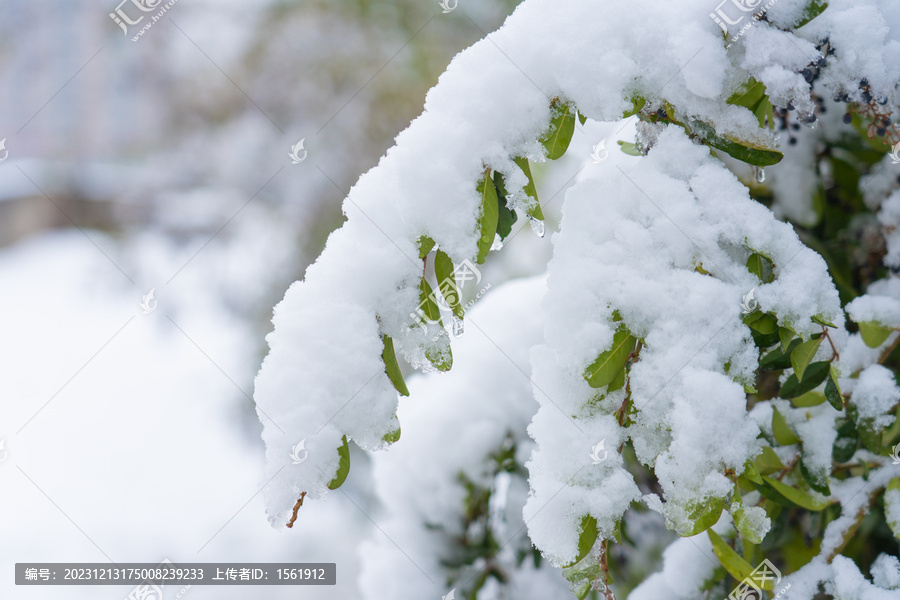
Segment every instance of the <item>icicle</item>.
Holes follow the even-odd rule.
[[[765,172],[764,168],[758,166],[754,166],[754,178],[757,183],[765,183]]]
[[[530,224],[533,231],[540,237],[544,237],[545,233],[545,225],[543,221],[534,218],[529,216]]]
[[[452,335],[456,338],[461,337],[464,332],[464,320],[454,316],[452,324]]]
[[[499,234],[495,233],[495,237],[491,247],[490,248],[491,251],[497,251],[503,248],[503,241]]]

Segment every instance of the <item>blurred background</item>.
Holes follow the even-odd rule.
[[[341,494],[308,506],[292,531],[276,532],[267,524],[261,498],[264,450],[252,397],[253,379],[263,356],[273,306],[320,252],[329,233],[342,223],[341,202],[360,174],[373,167],[422,107],[426,93],[455,54],[497,28],[515,7],[515,0],[484,0],[445,13],[437,0],[175,1],[156,23],[150,19],[167,5],[149,0],[94,2],[5,0],[0,8],[0,301],[0,441],[0,598],[126,598],[127,587],[14,587],[14,562],[309,561],[338,563],[338,586],[325,588],[264,588],[259,598],[356,598],[357,541],[371,534],[371,487],[364,457],[353,457],[354,471]],[[516,243],[534,249],[491,264],[495,281],[541,272],[549,254],[549,240],[522,235]],[[245,598],[243,588],[167,589],[166,597]],[[578,171],[577,161],[550,174],[535,170],[546,199]],[[138,20],[121,27],[110,15]],[[552,225],[561,202],[545,212]]]

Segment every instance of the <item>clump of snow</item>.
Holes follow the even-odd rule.
[[[875,559],[870,568],[870,573],[876,586],[886,589],[900,589],[900,560],[898,557],[882,553]]]
[[[834,572],[833,581],[833,593],[836,600],[896,600],[897,592],[880,588],[867,581],[854,562],[849,558],[839,555],[834,558],[831,566]]]
[[[894,420],[893,415],[889,414],[900,399],[900,391],[895,380],[892,371],[878,364],[874,364],[866,368],[861,372],[851,397],[851,401],[856,408],[859,422],[870,421],[879,430],[890,426]]]

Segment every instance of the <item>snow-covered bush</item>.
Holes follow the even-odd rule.
[[[347,222],[331,236],[322,254],[276,308],[269,352],[255,384],[271,480],[265,491],[273,525],[292,523],[306,498],[320,499],[343,483],[350,470],[350,441],[367,451],[396,445],[397,458],[374,460],[387,537],[435,589],[394,578],[388,549],[377,542],[364,554],[363,593],[370,597],[415,598],[453,588],[463,597],[496,598],[556,587],[549,578],[566,578],[577,597],[613,595],[612,580],[633,598],[724,596],[755,589],[811,600],[821,591],[841,600],[887,598],[898,585],[896,536],[900,534],[900,469],[890,455],[900,436],[895,348],[900,337],[900,246],[895,235],[900,216],[900,136],[892,119],[900,95],[900,10],[885,0],[774,0],[714,5],[704,0],[618,2],[526,0],[500,30],[458,55],[426,98],[425,111],[401,134],[378,166],[361,177],[343,204]],[[585,170],[567,192],[544,285],[488,290],[482,318],[467,318],[459,286],[504,246],[516,220],[525,219],[543,235],[543,212],[529,163],[559,159],[585,121],[636,120],[636,139],[620,146],[637,160]],[[473,349],[449,376],[430,375],[410,386],[414,397],[469,393],[456,416],[418,406],[412,422],[421,428],[403,452],[397,395],[409,395],[398,356],[424,372],[453,368],[453,339],[483,318],[523,332],[486,335],[519,373],[510,374]],[[652,525],[656,514],[680,539],[662,554],[663,571],[649,576],[638,564],[651,556],[646,539],[668,540]],[[444,422],[467,444],[464,453],[449,448]],[[528,467],[528,499],[515,495]],[[515,538],[524,527],[535,552]],[[521,389],[526,374],[536,403]],[[523,512],[510,526],[510,506]]]

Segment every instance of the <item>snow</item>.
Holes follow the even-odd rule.
[[[870,568],[870,572],[872,576],[873,582],[876,586],[887,589],[900,589],[900,560],[898,557],[882,553],[875,559]]]
[[[402,439],[385,452],[373,455],[373,473],[379,507],[377,519],[380,528],[358,550],[362,562],[361,585],[366,598],[402,598],[439,597],[455,586],[461,589],[478,573],[477,565],[460,571],[446,566],[459,552],[459,539],[467,534],[463,529],[465,490],[460,475],[485,488],[492,489],[490,531],[502,548],[493,560],[511,579],[504,587],[507,594],[525,593],[532,585],[554,594],[568,594],[568,587],[559,570],[546,565],[536,570],[529,558],[520,566],[516,554],[531,549],[523,530],[522,508],[529,488],[522,473],[495,472],[490,456],[513,443],[518,464],[524,464],[534,444],[524,433],[536,405],[531,395],[528,358],[529,349],[541,339],[542,324],[536,315],[546,286],[542,277],[506,283],[472,308],[466,332],[454,348],[456,365],[451,373],[411,377],[408,382],[411,396],[400,401],[399,416],[403,423]]]
[[[866,580],[852,560],[840,555],[835,557],[832,566],[834,573],[834,597],[838,600],[894,600],[897,596],[897,592],[881,589]]]
[[[857,409],[858,421],[874,421],[875,426],[880,430],[890,426],[894,419],[893,415],[889,414],[900,399],[900,389],[897,385],[892,371],[880,365],[876,364],[867,367],[861,372],[851,397],[851,401]]]
[[[630,593],[627,600],[653,600],[666,597],[683,598],[694,598],[703,587],[703,585],[712,575],[719,563],[712,551],[712,546],[708,536],[705,532],[700,535],[677,539],[663,552],[663,570],[650,576]]]

